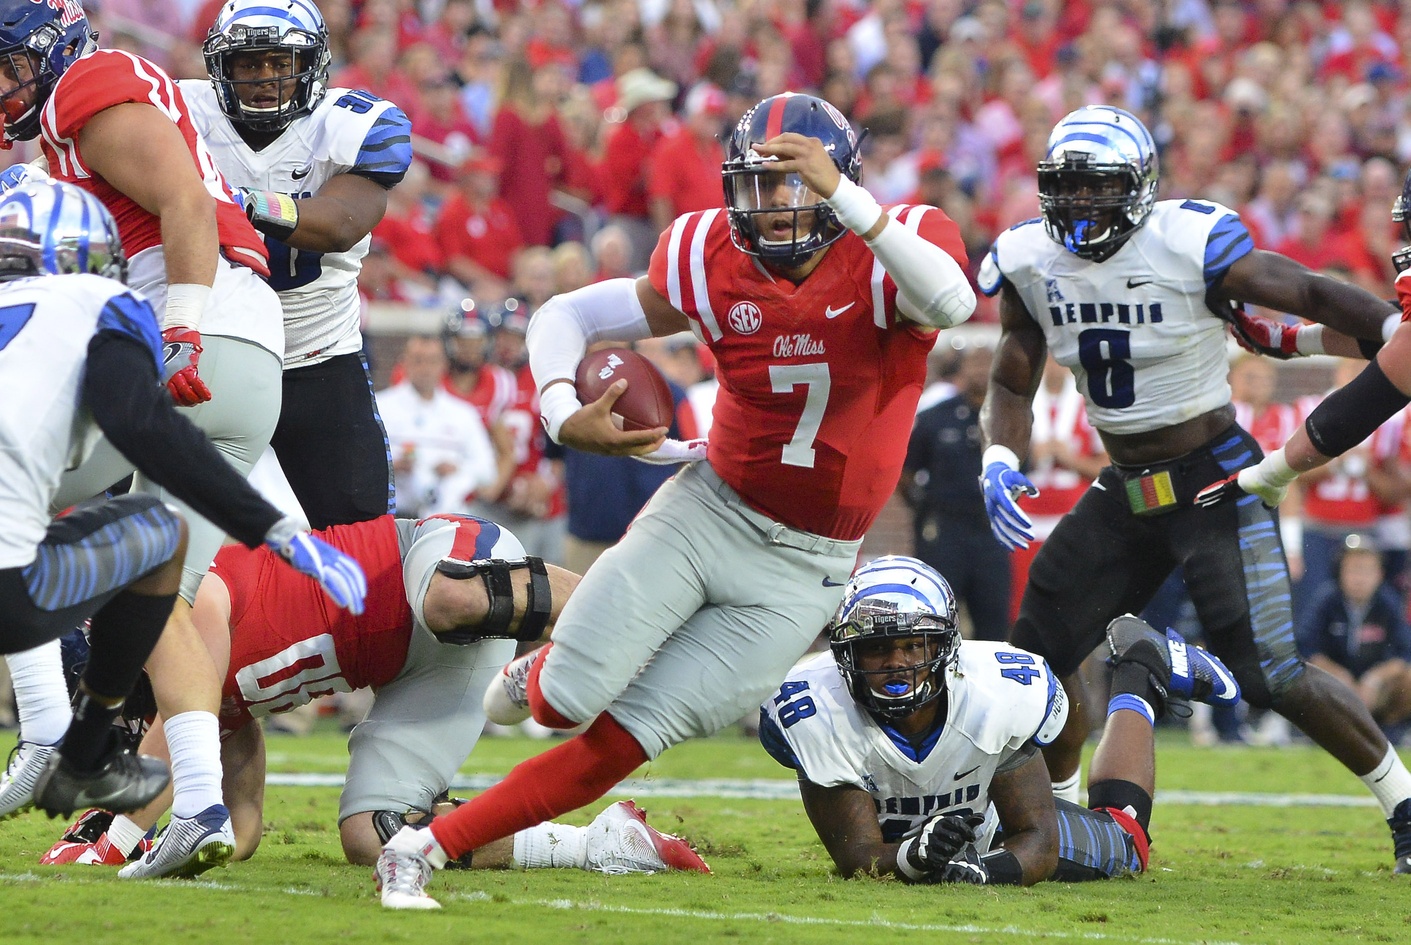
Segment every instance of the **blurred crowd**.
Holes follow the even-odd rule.
[[[721,140],[750,103],[785,89],[816,90],[866,130],[864,184],[882,201],[938,204],[961,224],[975,266],[998,230],[1038,214],[1034,168],[1054,121],[1080,104],[1104,101],[1134,110],[1154,130],[1162,147],[1162,195],[1213,198],[1240,211],[1259,244],[1389,295],[1393,233],[1386,213],[1411,154],[1411,118],[1405,106],[1411,45],[1411,5],[1390,0],[1317,3],[1304,0],[665,0],[322,0],[334,54],[333,84],[365,88],[400,105],[412,119],[421,165],[396,192],[365,287],[371,299],[439,303],[466,293],[485,300],[519,293],[551,264],[534,248],[576,243],[589,251],[588,270],[599,278],[643,267],[663,225],[678,213],[720,205]],[[107,45],[129,46],[184,76],[204,75],[198,46],[221,0],[90,0]],[[628,243],[593,248],[592,237],[609,222]],[[985,302],[977,318],[996,317]]]

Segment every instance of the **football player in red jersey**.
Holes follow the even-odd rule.
[[[357,616],[331,607],[286,575],[272,553],[252,553],[240,546],[225,547],[218,555],[197,596],[194,619],[214,660],[226,670],[221,715],[224,794],[229,799],[238,860],[253,856],[262,836],[265,770],[264,738],[254,718],[289,711],[321,695],[369,686],[377,691],[371,709],[349,738],[350,759],[338,815],[344,854],[352,864],[372,864],[383,842],[409,821],[427,820],[452,808],[445,796],[450,780],[473,748],[483,727],[482,693],[514,649],[514,635],[538,638],[553,624],[579,577],[526,555],[516,536],[487,520],[457,515],[395,520],[391,515],[316,533],[333,546],[365,563],[369,580],[365,611]],[[548,823],[475,852],[475,867],[571,867],[615,873],[677,869],[708,870],[685,842],[653,830],[629,801],[611,806],[586,828]],[[162,801],[128,817],[86,813],[41,860],[45,864],[122,865],[166,807]],[[149,750],[164,755],[159,722],[143,741]]]
[[[124,51],[99,49],[79,0],[0,0],[0,100],[4,142],[39,138],[50,175],[96,195],[115,217],[130,264],[128,284],[154,306],[162,331],[165,364],[162,377],[177,405],[193,409],[189,416],[240,473],[247,474],[268,443],[279,414],[284,333],[279,299],[260,277],[268,275],[265,244],[236,203],[193,124],[179,89],[157,65]],[[219,703],[220,678],[190,624],[189,605],[224,536],[221,530],[139,474],[135,486],[181,508],[191,527],[178,602],[148,665],[173,744],[174,812],[204,836],[224,836],[229,822],[220,795],[216,713]],[[53,508],[57,511],[98,494],[133,472],[133,464],[105,440],[80,467],[65,474]],[[44,702],[51,716],[68,713],[55,646],[10,661],[30,698]],[[173,848],[166,855],[176,864],[187,855]]]
[[[514,661],[487,693],[487,707],[504,722],[515,707],[554,728],[592,722],[586,732],[514,769],[506,780],[422,831],[403,830],[386,845],[377,865],[384,907],[435,908],[424,890],[432,866],[596,799],[640,765],[685,738],[710,734],[742,718],[778,685],[836,608],[865,531],[896,486],[936,330],[965,321],[976,301],[962,268],[965,257],[957,226],[938,209],[922,206],[881,207],[859,184],[861,160],[854,131],[833,105],[812,96],[787,93],[763,100],[742,117],[729,143],[724,169],[725,208],[680,216],[660,237],[646,278],[609,280],[549,299],[530,323],[528,346],[546,428],[557,442],[588,451],[692,463],[658,491],[621,541],[590,568],[557,624],[554,644]],[[714,353],[721,385],[705,457],[665,439],[665,429],[620,432],[609,418],[623,381],[591,405],[579,404],[572,381],[588,343],[674,334],[690,328]]]

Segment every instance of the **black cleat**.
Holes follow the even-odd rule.
[[[34,806],[44,811],[52,818],[58,816],[70,817],[75,810],[98,806],[114,813],[128,813],[145,807],[165,790],[170,781],[170,774],[166,763],[154,757],[135,755],[124,749],[114,751],[96,771],[89,773],[74,772],[64,762],[61,754],[55,753],[36,780],[34,791]]]
[[[1395,863],[1393,873],[1406,875],[1411,873],[1411,797],[1401,801],[1395,809],[1393,815],[1387,822],[1393,834]]]

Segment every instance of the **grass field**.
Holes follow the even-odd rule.
[[[693,945],[706,941],[761,943],[855,943],[899,935],[929,942],[1021,942],[1031,939],[1127,943],[1411,942],[1411,878],[1391,874],[1390,832],[1358,781],[1315,748],[1193,750],[1178,730],[1161,737],[1152,867],[1144,877],[1109,882],[1014,889],[911,887],[898,883],[836,877],[788,785],[790,777],[752,741],[733,734],[679,746],[642,772],[635,792],[656,826],[688,836],[706,856],[715,874],[605,877],[573,870],[440,872],[429,889],[445,906],[435,913],[392,913],[378,907],[369,869],[344,864],[335,833],[336,787],[270,786],[263,843],[255,859],[190,881],[124,882],[111,870],[89,867],[39,867],[36,861],[62,827],[33,812],[0,825],[0,943],[335,942],[350,943],[643,943]],[[274,736],[269,741],[271,773],[341,773],[345,754],[342,736],[329,732],[301,739]],[[484,739],[464,771],[495,776],[545,745],[522,739]],[[1209,804],[1215,791],[1260,795]],[[13,737],[0,732],[0,751],[8,752]],[[729,797],[718,779],[731,779]]]

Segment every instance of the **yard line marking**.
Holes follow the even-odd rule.
[[[648,778],[623,781],[609,793],[614,796],[657,797],[701,797],[764,800],[799,800],[797,781],[770,779],[686,779]],[[1231,805],[1274,807],[1376,807],[1378,802],[1369,795],[1305,794],[1243,792],[1159,791],[1154,799],[1157,805],[1224,806]],[[267,785],[287,787],[342,787],[344,775],[328,773],[269,773],[266,780]],[[484,791],[503,779],[497,775],[457,775],[450,786],[455,790]]]
[[[595,900],[578,901],[567,899],[523,899],[494,897],[484,892],[440,893],[437,898],[470,902],[493,902],[498,906],[509,905],[659,917],[685,918],[714,921],[759,922],[790,925],[848,927],[905,931],[945,932],[967,934],[1000,934],[1044,939],[1129,942],[1144,945],[1188,945],[1186,940],[1162,938],[1134,938],[1129,934],[1109,934],[1097,932],[1042,932],[1015,926],[985,926],[970,924],[907,923],[887,920],[876,914],[867,919],[828,918],[813,916],[798,916],[781,913],[727,912],[673,908],[649,908],[611,905]],[[1245,945],[1249,944],[1202,939],[1200,945]]]

